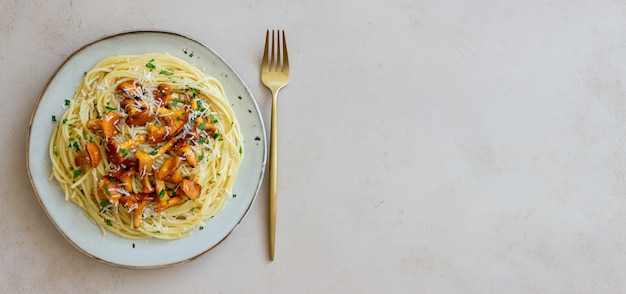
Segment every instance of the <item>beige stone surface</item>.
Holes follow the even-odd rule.
[[[468,1],[400,0],[378,1],[273,1],[30,1],[0,0],[0,118],[2,129],[0,235],[0,293],[548,293],[614,293],[626,291],[622,271],[626,262],[626,38],[626,5],[620,1]],[[224,56],[247,82],[269,127],[270,93],[259,81],[259,68],[265,29],[286,29],[293,79],[279,96],[280,134],[278,225],[276,261],[268,262],[266,181],[243,225],[218,247],[188,264],[157,270],[133,270],[117,268],[89,258],[69,244],[46,218],[32,189],[26,169],[26,145],[30,118],[41,91],[57,67],[74,51],[93,40],[119,32],[144,29],[174,31],[197,38]]]

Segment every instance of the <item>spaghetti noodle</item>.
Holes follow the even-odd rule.
[[[194,228],[202,228],[203,221],[215,215],[225,204],[226,198],[234,196],[231,190],[243,156],[243,142],[238,123],[219,81],[183,60],[166,54],[154,53],[143,55],[125,55],[105,58],[85,74],[72,100],[65,100],[66,109],[50,139],[49,152],[52,163],[52,175],[65,193],[65,198],[81,207],[86,215],[98,225],[104,233],[108,230],[122,237],[134,239],[148,238],[175,239],[189,235]]]

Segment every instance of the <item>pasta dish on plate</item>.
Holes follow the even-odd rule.
[[[67,199],[81,207],[84,213],[105,232],[110,231],[122,237],[134,239],[148,238],[175,239],[189,235],[194,228],[203,229],[203,221],[212,217],[225,205],[227,198],[237,196],[231,191],[243,156],[243,141],[239,124],[231,108],[220,82],[182,59],[164,53],[153,53],[142,55],[122,55],[105,58],[86,72],[73,97],[64,101],[66,109],[61,118],[51,117],[56,123],[49,145],[49,155],[52,162],[52,177],[57,180]]]

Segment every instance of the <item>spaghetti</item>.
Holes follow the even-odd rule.
[[[86,215],[98,225],[104,234],[108,230],[122,237],[134,239],[148,238],[175,239],[189,235],[194,228],[202,228],[203,221],[214,216],[225,204],[226,198],[235,196],[231,192],[243,155],[243,142],[238,123],[219,81],[204,74],[201,70],[181,59],[162,53],[106,57],[85,74],[72,100],[65,100],[66,110],[53,132],[49,147],[49,153],[52,163],[52,174],[65,194],[65,198],[81,207]]]

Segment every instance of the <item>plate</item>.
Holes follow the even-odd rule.
[[[243,220],[253,204],[261,184],[266,164],[266,137],[263,123],[256,101],[243,80],[221,56],[202,43],[190,37],[176,33],[159,31],[132,31],[105,37],[90,43],[77,50],[64,61],[45,87],[36,105],[30,122],[27,146],[27,164],[30,180],[39,202],[48,218],[63,236],[76,248],[94,259],[113,265],[128,268],[160,268],[188,262],[206,253],[219,244],[232,233]],[[64,199],[64,194],[54,179],[50,180],[51,164],[48,154],[49,141],[56,122],[52,122],[52,116],[61,117],[64,111],[64,99],[71,99],[84,74],[102,59],[109,56],[127,54],[144,54],[162,52],[184,59],[210,75],[220,80],[239,122],[244,139],[244,157],[232,191],[237,197],[228,199],[225,207],[212,218],[206,221],[202,230],[195,228],[191,236],[175,240],[162,240],[156,239],[134,240],[122,238],[110,232],[103,235],[99,227],[88,218],[77,205]]]

